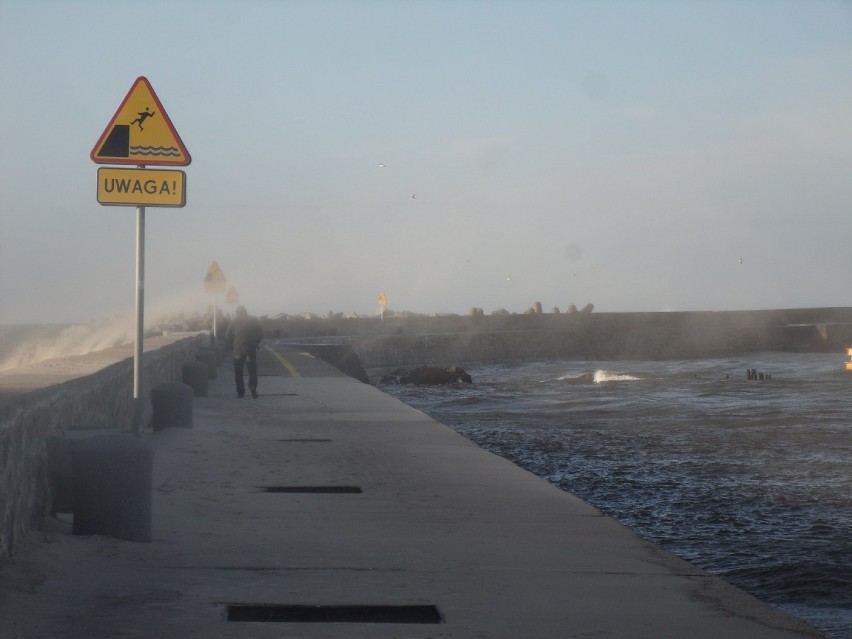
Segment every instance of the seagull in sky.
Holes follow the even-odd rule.
[[[740,263],[738,264],[743,264],[743,258],[739,258],[738,262]]]
[[[412,193],[410,197],[412,198],[410,199],[416,199],[416,194],[414,193]]]
[[[384,168],[387,166],[383,163],[379,163],[378,166],[380,168]]]

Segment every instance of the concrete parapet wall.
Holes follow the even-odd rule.
[[[0,559],[10,556],[19,542],[29,529],[40,527],[50,508],[52,498],[48,473],[47,443],[50,439],[66,437],[69,432],[90,429],[132,431],[134,410],[133,393],[133,347],[127,346],[61,360],[52,360],[0,375]],[[148,424],[151,417],[150,389],[164,382],[180,381],[183,363],[194,360],[203,339],[193,333],[146,339],[144,356],[140,413],[142,425]]]
[[[314,319],[292,318],[260,318],[265,337],[293,340],[329,339],[335,337],[342,341],[352,337],[369,338],[398,335],[422,335],[440,333],[576,331],[594,330],[610,336],[652,329],[678,332],[682,338],[696,337],[700,340],[705,335],[736,335],[744,332],[759,333],[767,329],[809,325],[844,331],[852,322],[852,307],[816,308],[740,311],[685,311],[659,312],[528,314],[469,316],[450,315],[442,316],[411,316]]]
[[[572,357],[597,360],[634,359],[688,359],[732,356],[738,354],[763,351],[814,352],[843,352],[842,345],[852,343],[852,330],[828,338],[822,337],[816,326],[804,326],[800,328],[772,327],[726,333],[714,333],[710,331],[698,338],[664,327],[635,328],[622,333],[597,330],[593,327],[582,330],[406,335],[353,339],[351,345],[366,369],[416,365],[425,363],[446,364],[560,357]]]
[[[839,308],[750,311],[643,313],[538,314],[501,316],[401,317],[382,320],[362,318],[350,320],[268,320],[264,328],[267,336],[304,344],[329,343],[349,344],[366,369],[433,363],[457,364],[466,362],[549,357],[578,357],[602,360],[627,359],[685,359],[728,356],[759,351],[816,352],[843,352],[852,342],[852,308]]]

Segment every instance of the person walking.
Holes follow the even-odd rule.
[[[258,383],[257,370],[257,348],[263,336],[259,321],[255,317],[250,317],[244,306],[238,306],[235,311],[235,319],[229,324],[226,334],[227,343],[233,346],[234,375],[237,395],[241,399],[245,394],[244,370],[247,366],[249,378],[248,385],[252,398],[258,399],[257,387]]]

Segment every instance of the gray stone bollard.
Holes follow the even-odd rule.
[[[208,384],[209,372],[208,367],[205,363],[198,361],[194,361],[183,365],[182,370],[182,382],[192,387],[194,392],[194,397],[206,397],[208,394]]]
[[[133,435],[115,433],[95,436],[81,441],[72,449],[73,514],[73,534],[78,535],[100,534],[131,541],[150,542],[152,533],[151,516],[152,496],[153,448]]]
[[[187,384],[178,382],[168,382],[159,385],[151,390],[152,413],[152,427],[155,432],[170,427],[176,427],[193,428],[193,403],[194,391],[193,387]]]
[[[224,363],[226,349],[225,345],[219,342],[218,342],[211,345],[210,348],[216,353],[216,357],[217,365],[222,365],[223,361]]]
[[[79,442],[62,437],[50,438],[46,443],[48,460],[48,467],[52,498],[51,507],[51,514],[64,513],[73,513],[72,460],[72,447]]]
[[[201,348],[196,356],[196,360],[205,363],[208,368],[208,379],[215,380],[217,376],[218,357],[215,350],[211,348]]]

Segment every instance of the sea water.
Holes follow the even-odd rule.
[[[830,637],[852,639],[852,373],[844,370],[844,354],[763,353],[733,358],[680,361],[594,361],[556,360],[467,366],[475,383],[443,387],[387,386],[382,388],[483,446],[594,505],[654,543],[815,626]],[[748,370],[757,371],[757,379],[748,379]]]

